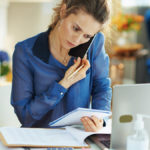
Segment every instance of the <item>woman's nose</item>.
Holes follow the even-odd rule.
[[[74,35],[73,38],[73,43],[76,45],[80,44],[82,41],[83,36],[81,35]]]

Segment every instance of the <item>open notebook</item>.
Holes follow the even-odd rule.
[[[109,117],[111,114],[111,112],[109,111],[94,109],[84,108],[80,108],[80,107],[68,113],[57,119],[52,122],[51,122],[48,124],[52,127],[53,126],[59,127],[60,126],[77,125],[81,125],[82,124],[80,120],[83,116],[85,116],[92,117],[90,116],[94,115],[100,119],[104,119],[105,117]]]
[[[52,129],[32,128],[26,128],[6,127],[1,127],[0,130],[0,138],[2,142],[5,146],[12,147],[71,147],[78,148],[85,147],[89,147],[89,146],[85,141],[86,138],[91,135],[96,134],[106,134],[106,133],[110,134],[111,130],[110,127],[103,127],[98,133],[92,132],[86,132],[83,130],[66,126],[68,127],[56,129]]]

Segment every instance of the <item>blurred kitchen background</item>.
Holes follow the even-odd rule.
[[[123,84],[132,83],[130,84],[139,83],[145,83],[150,82],[150,24],[150,0],[112,0],[113,5],[112,10],[113,10],[111,27],[112,29],[111,33],[113,38],[110,40],[112,44],[109,49],[106,48],[110,57],[110,76],[112,79],[112,86],[116,84]],[[19,41],[21,41],[27,38],[35,35],[41,32],[46,30],[51,20],[51,17],[53,12],[52,8],[56,6],[56,5],[61,0],[0,0],[0,87],[4,84],[11,83],[12,77],[12,67],[11,69],[12,61],[12,56],[14,49],[15,44]]]
[[[110,33],[112,37],[105,43],[107,52],[110,57],[110,76],[112,80],[112,86],[119,84],[125,84],[146,83],[150,82],[150,0],[112,0],[112,9],[113,11],[112,16],[112,20],[110,25],[111,29]],[[11,86],[12,76],[12,56],[14,49],[16,43],[46,30],[51,21],[51,17],[53,12],[52,8],[55,7],[59,0],[0,0],[0,126],[20,126],[19,122],[10,103]]]

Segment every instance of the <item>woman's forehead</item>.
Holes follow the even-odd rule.
[[[81,10],[80,9],[77,13],[73,13],[71,14],[67,17],[68,21],[72,21],[71,22],[78,25],[82,30],[84,32],[87,34],[93,35],[99,31],[102,25],[91,15]]]

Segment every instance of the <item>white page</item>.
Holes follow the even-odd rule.
[[[102,134],[111,134],[112,130],[112,119],[109,119],[106,124],[106,127],[104,127],[101,129],[100,129],[99,133]]]
[[[8,144],[18,145],[25,145],[42,146],[78,146],[82,146],[84,145],[80,145],[77,140],[73,138],[66,130],[58,129],[40,129],[26,128],[22,128],[6,127],[2,127],[1,129],[0,127],[0,131],[3,135]]]
[[[93,114],[94,115],[100,119],[101,118],[105,118],[103,117],[110,116],[111,114],[111,112],[107,111],[100,110],[90,109],[83,108],[79,108],[61,117],[54,121],[49,124],[51,126],[60,126],[75,125],[82,124],[80,120],[80,118],[84,116],[89,116],[90,118]]]
[[[1,140],[0,143],[0,150],[24,150],[24,148],[11,148],[11,149],[5,146],[1,143]]]
[[[111,134],[111,123],[112,125],[111,120],[110,118],[107,123],[107,126],[102,128],[103,129],[99,129],[101,130],[97,132],[87,132],[83,130],[85,129],[82,128],[78,129],[80,128],[71,127],[69,126],[65,127],[68,132],[69,133],[76,138],[77,141],[82,145],[86,144],[85,143],[84,139],[85,140],[88,136],[95,134]]]
[[[86,138],[87,137],[90,135],[95,134],[95,132],[87,132],[83,130],[74,128],[72,127],[67,126],[66,129],[78,142],[79,143],[81,144],[79,145],[86,145],[85,141],[84,141]]]

